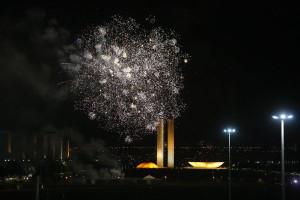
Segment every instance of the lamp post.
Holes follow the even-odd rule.
[[[229,129],[224,129],[224,133],[228,133],[229,139],[229,149],[228,147],[229,151],[229,162],[228,166],[229,166],[228,168],[229,172],[228,170],[229,174],[228,178],[229,184],[229,200],[231,200],[231,160],[230,155],[231,157],[230,152],[230,147],[231,149],[230,144],[230,137],[231,133],[235,133],[236,131],[235,129],[227,128]]]
[[[271,117],[276,120],[279,119],[281,120],[281,169],[282,191],[282,200],[285,200],[285,174],[284,153],[284,121],[288,119],[292,119],[293,117],[293,115],[290,115],[282,114],[278,116],[275,115]]]

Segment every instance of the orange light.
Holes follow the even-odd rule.
[[[71,157],[70,156],[70,143],[68,139],[67,141],[67,158]]]
[[[139,164],[136,168],[157,168],[159,167],[155,164],[151,162],[147,162],[149,163],[143,163]]]
[[[12,153],[12,149],[11,140],[11,132],[8,132],[8,152],[11,153]]]

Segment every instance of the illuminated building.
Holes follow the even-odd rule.
[[[170,119],[172,120],[167,120],[168,124],[166,125],[168,125],[167,146],[167,167],[172,168],[174,167],[174,119]],[[161,120],[161,121],[157,129],[157,166],[160,167],[164,167],[164,151],[165,147],[164,126],[164,120]]]
[[[60,158],[62,161],[63,157],[63,140],[64,139],[60,138]]]
[[[68,139],[67,141],[67,158],[71,157],[70,156],[70,143]]]
[[[33,156],[36,158],[42,158],[47,159],[45,158],[58,159],[56,158],[64,159],[64,153],[70,151],[65,148],[65,142],[63,137],[59,136],[52,132],[43,133],[39,135],[29,134],[24,134],[24,132],[0,131],[0,158],[11,158],[18,159],[20,158],[24,160]]]
[[[8,132],[8,152],[11,153],[12,153],[12,149],[11,140],[11,132]]]
[[[63,137],[57,135],[53,132],[50,131],[43,134],[43,138],[44,142],[43,141],[43,146],[44,156],[43,154],[44,159],[48,157],[48,158],[52,158],[54,159],[58,158],[60,159],[64,159],[64,141]],[[67,151],[67,155],[69,158],[69,141],[67,141],[67,148],[66,153]]]
[[[47,140],[45,135],[43,135],[43,158],[45,159],[47,155]]]
[[[194,167],[194,168],[205,169],[215,169],[219,168],[223,163],[224,165],[224,162],[190,162],[188,163]]]
[[[157,165],[151,162],[147,162],[149,163],[143,163],[139,164],[136,168],[159,168]]]
[[[174,166],[174,119],[172,120],[168,120],[168,166],[169,168],[173,168]]]
[[[157,166],[159,167],[163,167],[164,165],[164,122],[162,119],[161,122],[158,127],[157,130]]]

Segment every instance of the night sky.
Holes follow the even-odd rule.
[[[300,14],[297,6],[286,2],[265,0],[257,2],[247,1],[237,4],[220,1],[179,2],[147,1],[111,1],[79,2],[66,3],[51,1],[38,1],[24,5],[8,3],[1,7],[0,30],[0,130],[10,130],[26,134],[41,133],[51,126],[60,129],[72,127],[87,137],[100,137],[109,145],[123,145],[123,139],[117,133],[108,133],[95,122],[90,120],[82,112],[74,110],[74,96],[65,85],[56,85],[69,77],[61,70],[57,53],[62,46],[75,40],[89,26],[100,25],[110,20],[112,16],[117,14],[126,17],[132,17],[142,24],[149,15],[155,16],[157,26],[173,30],[180,35],[179,41],[184,51],[192,57],[184,69],[185,85],[182,97],[187,106],[181,117],[176,119],[175,142],[177,146],[195,146],[201,141],[214,145],[227,145],[227,136],[222,133],[223,128],[231,126],[236,128],[238,132],[231,138],[234,146],[261,145],[280,146],[280,122],[272,120],[271,116],[282,111],[293,114],[296,118],[286,123],[286,144],[292,146],[296,142],[300,145],[299,116],[300,112],[299,47],[300,43],[299,34]],[[142,141],[136,141],[130,145],[142,145],[155,146],[155,135],[146,136]]]

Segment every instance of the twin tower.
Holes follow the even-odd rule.
[[[169,168],[173,168],[174,166],[174,119],[168,120],[167,121],[167,132],[168,130],[167,138],[167,142],[165,142],[165,121],[163,120],[161,120],[159,125],[157,129],[157,165],[158,167],[162,167],[166,166],[163,164],[167,162],[167,167]],[[165,155],[166,153],[167,155],[167,160],[164,159]],[[165,150],[167,147],[167,152],[165,152]]]

